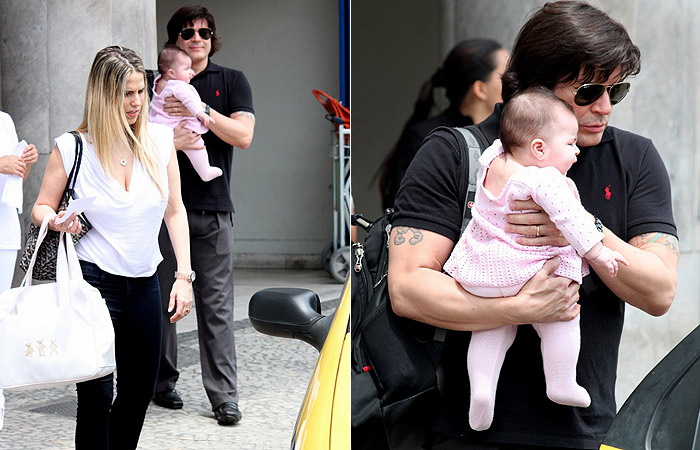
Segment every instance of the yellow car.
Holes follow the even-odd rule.
[[[346,281],[337,310],[330,316],[321,316],[321,304],[317,295],[310,290],[293,288],[274,288],[261,290],[252,296],[249,305],[249,319],[256,330],[269,335],[303,340],[317,348],[320,352],[297,419],[290,448],[294,450],[350,450],[350,337],[349,330],[350,308],[350,283]]]

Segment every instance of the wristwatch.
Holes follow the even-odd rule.
[[[604,228],[602,222],[599,218],[594,216],[596,229],[600,232],[604,232]]]
[[[187,281],[191,283],[195,280],[196,276],[195,272],[193,271],[192,271],[188,274],[175,271],[174,274],[175,279],[182,279]]]
[[[210,113],[210,105],[206,104],[205,103],[205,107],[204,111],[209,117]]]

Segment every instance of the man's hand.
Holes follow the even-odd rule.
[[[522,235],[522,237],[516,238],[516,242],[522,245],[533,245],[538,246],[549,245],[559,247],[567,246],[569,243],[563,235],[551,221],[547,213],[543,211],[541,207],[531,199],[529,200],[519,200],[511,202],[510,206],[512,210],[525,212],[509,214],[507,217],[507,223],[504,231]]]
[[[556,257],[547,261],[541,270],[523,286],[517,296],[520,301],[516,309],[516,318],[511,322],[521,324],[566,321],[574,319],[580,313],[580,307],[577,303],[579,298],[579,284],[565,277],[552,276],[560,264],[560,258]]]
[[[171,116],[178,117],[191,117],[193,116],[183,103],[174,96],[166,97],[163,107],[164,112]]]
[[[191,130],[184,128],[187,122],[183,120],[174,129],[174,143],[176,150],[204,149],[206,147],[202,144],[198,144],[197,142],[200,137],[200,135]]]

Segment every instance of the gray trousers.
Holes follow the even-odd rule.
[[[235,349],[233,314],[234,305],[233,284],[233,223],[231,213],[187,210],[190,233],[190,250],[192,269],[197,273],[193,286],[203,384],[213,410],[224,402],[238,402],[237,379],[237,365]],[[163,334],[160,367],[156,388],[156,393],[174,388],[179,375],[177,368],[177,339],[176,326],[169,321],[172,312],[167,312],[170,291],[174,280],[176,260],[164,222],[159,237],[160,248],[164,259],[158,268],[163,306]]]

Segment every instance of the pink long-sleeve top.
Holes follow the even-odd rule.
[[[153,95],[150,105],[149,116],[149,121],[151,122],[164,124],[172,128],[176,126],[183,120],[187,120],[185,127],[199,134],[203,134],[208,131],[208,127],[204,125],[195,117],[174,117],[167,114],[163,108],[166,98],[170,96],[175,96],[194,115],[204,111],[200,97],[193,86],[183,81],[177,80],[168,80],[163,90],[159,93],[156,92],[156,87],[161,77],[160,75],[154,80]]]
[[[533,166],[524,168],[512,175],[498,195],[494,195],[484,187],[485,177],[491,162],[504,151],[499,139],[486,149],[479,160],[481,165],[477,177],[478,183],[472,213],[472,218],[444,266],[444,270],[464,286],[491,287],[509,287],[523,284],[539,271],[547,260],[557,255],[561,257],[561,263],[555,273],[581,283],[583,277],[589,273],[588,266],[581,257],[603,238],[603,233],[598,231],[580,202],[579,195],[574,182],[552,167],[541,168]],[[512,200],[523,200],[532,199],[546,211],[552,221],[571,244],[565,247],[543,246],[529,246],[518,244],[515,239],[518,235],[504,231],[507,215],[514,212],[509,206]]]

